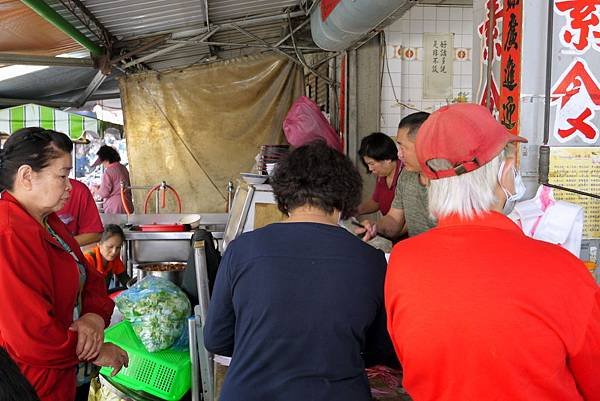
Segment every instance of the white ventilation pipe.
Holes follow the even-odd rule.
[[[401,7],[411,2],[410,0],[341,0],[323,22],[320,6],[315,7],[311,14],[311,31],[313,40],[318,47],[329,51],[340,51],[346,49],[374,28],[381,24],[388,17]]]

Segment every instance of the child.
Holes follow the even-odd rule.
[[[107,289],[113,274],[117,276],[118,281],[124,286],[130,279],[120,258],[120,251],[125,238],[123,231],[118,225],[112,224],[108,224],[104,229],[99,244],[92,250],[84,254],[86,261],[105,277]]]

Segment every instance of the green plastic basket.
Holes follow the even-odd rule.
[[[116,344],[129,353],[129,366],[121,370],[112,380],[128,388],[138,391],[142,391],[168,401],[178,401],[191,388],[191,365],[189,351],[175,351],[170,349],[152,353],[147,351],[135,333],[131,325],[127,320],[108,328],[105,332],[105,341]],[[111,367],[102,367],[100,372],[109,377],[112,371]]]

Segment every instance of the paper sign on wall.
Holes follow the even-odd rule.
[[[425,54],[424,59],[423,70],[423,97],[426,99],[448,99],[453,97],[453,57],[454,55],[453,34],[437,34],[425,33],[423,37]]]
[[[551,147],[549,179],[549,183],[594,194],[600,194],[600,148],[594,147]],[[554,196],[558,199],[577,204],[585,209],[583,238],[600,238],[600,200],[570,192],[554,190]]]

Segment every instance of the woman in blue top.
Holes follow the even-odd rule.
[[[219,268],[204,330],[205,347],[211,352],[233,357],[219,398],[223,401],[371,401],[371,395],[364,367],[374,364],[394,361],[395,357],[387,334],[383,298],[383,286],[386,264],[384,254],[366,244],[337,224],[340,219],[351,215],[360,202],[361,178],[348,158],[319,141],[298,148],[279,164],[271,181],[279,209],[289,216],[286,222],[273,224],[242,235],[229,245]]]

